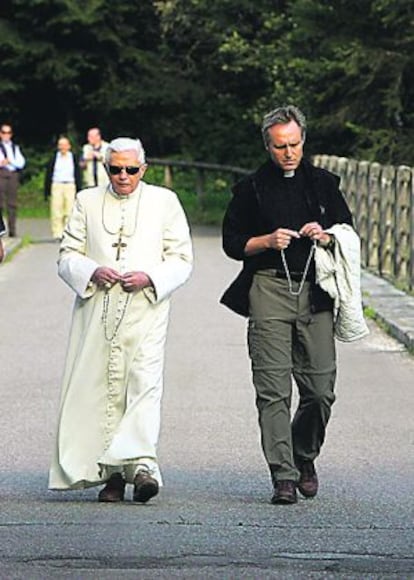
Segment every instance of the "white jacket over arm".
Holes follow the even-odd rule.
[[[360,239],[352,227],[346,224],[336,224],[326,231],[335,238],[333,250],[327,249],[321,246],[317,246],[315,253],[316,283],[334,299],[335,335],[337,339],[346,342],[357,340],[367,335],[369,331],[364,318],[362,304],[360,273]]]

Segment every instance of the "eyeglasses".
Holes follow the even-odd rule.
[[[108,170],[111,175],[118,175],[124,170],[129,175],[136,175],[139,171],[141,167],[139,166],[122,166],[108,165]]]
[[[10,130],[1,130],[0,132],[4,134],[10,134],[13,132]]]

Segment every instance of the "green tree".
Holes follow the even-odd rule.
[[[251,167],[261,154],[259,130],[255,111],[262,96],[270,91],[271,85],[263,54],[259,54],[264,43],[270,32],[267,26],[268,12],[275,8],[275,2],[260,0],[254,3],[249,0],[161,0],[156,2],[160,15],[164,44],[165,57],[173,68],[182,85],[187,106],[181,109],[180,123],[181,131],[180,140],[186,153],[196,158]]]
[[[127,3],[99,0],[2,0],[0,7],[0,56],[2,64],[2,81],[0,85],[0,117],[10,120],[27,144],[50,147],[60,132],[66,132],[79,142],[89,126],[98,124],[108,138],[121,134],[140,135],[151,155],[183,155],[194,159],[253,166],[263,157],[259,128],[263,113],[280,104],[297,103],[309,117],[310,128],[307,151],[332,153],[394,163],[414,163],[412,147],[414,125],[413,98],[413,0],[226,0],[132,0]]]
[[[413,33],[413,3],[400,0],[298,0],[291,5],[290,15],[294,23],[288,44],[298,74],[306,80],[306,90],[315,138],[314,147],[318,151],[380,161],[386,163],[414,163],[414,158],[410,144],[413,139],[413,72],[414,68]]]
[[[3,116],[19,119],[19,124],[27,139],[35,143],[47,142],[61,132],[67,132],[75,137],[93,123],[101,125],[107,133],[113,135],[122,133],[152,135],[155,130],[155,109],[168,101],[168,82],[163,81],[156,49],[159,45],[158,19],[150,0],[137,0],[116,4],[107,0],[90,0],[80,3],[76,0],[3,0],[0,11],[0,54],[3,64],[3,77],[0,89]]]

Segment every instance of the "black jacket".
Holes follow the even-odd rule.
[[[46,201],[51,193],[51,189],[52,183],[53,173],[57,155],[57,151],[55,151],[47,166],[45,175],[44,188],[44,197]],[[74,176],[76,188],[76,192],[82,189],[82,180],[81,171],[79,166],[79,162],[77,156],[72,152],[73,156],[74,168]]]
[[[309,161],[303,160],[296,173],[304,194],[305,204],[301,211],[307,217],[305,222],[296,224],[302,217],[285,211],[285,203],[282,196],[286,194],[287,183],[281,171],[270,159],[254,173],[244,178],[234,186],[232,198],[224,216],[222,232],[223,236],[223,249],[228,256],[234,259],[243,261],[243,269],[221,298],[220,302],[239,314],[249,316],[249,303],[248,296],[254,274],[258,269],[279,268],[281,263],[280,251],[270,250],[248,257],[244,253],[245,245],[250,238],[270,233],[280,227],[299,228],[308,221],[317,221],[325,229],[336,223],[346,223],[352,226],[352,216],[343,196],[339,189],[339,178],[328,171],[314,166]],[[312,265],[311,303],[313,312],[332,309],[332,300],[321,288],[314,283],[314,265]],[[306,258],[311,242],[307,239],[300,240],[296,247],[296,255],[292,244],[292,259],[297,261]]]

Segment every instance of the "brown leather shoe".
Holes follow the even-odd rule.
[[[123,501],[124,497],[125,487],[126,483],[121,474],[119,473],[113,473],[110,477],[104,488],[99,492],[98,497],[98,502],[118,502]]]
[[[300,472],[300,478],[298,484],[298,488],[300,492],[303,496],[308,498],[316,496],[318,489],[318,479],[314,465],[313,461],[309,460],[304,460],[303,462],[299,463],[298,468]]]
[[[134,483],[133,500],[136,502],[145,503],[154,496],[158,494],[159,489],[159,485],[157,480],[153,477],[150,474],[147,470],[142,469],[137,472],[134,479]]]
[[[274,487],[274,494],[271,500],[271,504],[293,504],[297,502],[296,482],[291,480],[280,480],[275,482]]]

